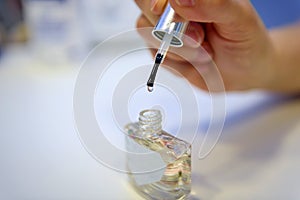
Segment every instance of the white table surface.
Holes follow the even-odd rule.
[[[0,200],[37,200],[44,199],[55,200],[134,199],[141,199],[129,185],[126,174],[118,172],[104,166],[95,160],[86,150],[81,143],[76,130],[73,113],[73,97],[74,85],[78,71],[78,67],[68,65],[64,66],[48,66],[41,62],[29,57],[22,47],[17,47],[9,50],[0,61]],[[265,199],[300,199],[300,144],[300,98],[284,98],[258,91],[253,92],[228,94],[226,98],[226,119],[220,140],[210,154],[203,159],[198,159],[199,143],[195,142],[193,146],[192,175],[192,194],[191,199]],[[210,112],[202,110],[203,123],[198,130],[200,137],[205,132]],[[205,107],[205,103],[209,101],[209,96],[199,91],[198,98],[203,100],[200,104]]]

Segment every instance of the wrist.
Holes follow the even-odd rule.
[[[272,49],[270,54],[271,54],[269,62],[270,74],[270,78],[268,84],[266,85],[266,89],[272,91],[284,94],[294,94],[300,92],[300,79],[298,74],[300,73],[299,62],[299,57],[297,54],[295,57],[295,49],[291,48],[291,46],[288,41],[292,38],[288,38],[286,34],[280,29],[278,30],[270,31],[270,36]]]

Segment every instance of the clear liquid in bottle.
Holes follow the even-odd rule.
[[[128,135],[127,140],[127,144],[128,150],[132,151],[132,142],[139,146],[137,148],[145,150],[142,152],[154,153],[152,158],[148,157],[144,158],[145,159],[138,158],[136,154],[129,153],[129,156],[127,160],[127,165],[130,172],[131,172],[130,177],[134,186],[140,194],[149,199],[185,199],[189,194],[191,190],[191,145],[188,143],[169,134],[162,130],[161,124],[162,120],[162,117],[159,110],[145,110],[140,113],[139,122],[128,124],[125,128]],[[139,169],[144,168],[144,173],[135,167],[139,164]],[[150,168],[155,168],[156,165],[157,169],[151,171]]]

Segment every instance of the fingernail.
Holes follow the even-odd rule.
[[[176,3],[181,6],[194,6],[195,4],[195,0],[176,0]]]
[[[153,10],[158,1],[159,0],[151,0],[151,12]]]
[[[189,35],[185,35],[185,38],[184,36],[183,41],[185,45],[190,47],[195,48],[199,47],[201,45],[202,39],[200,36],[199,32],[197,30],[193,29],[191,30],[189,30],[187,34]]]

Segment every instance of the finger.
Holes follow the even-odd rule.
[[[208,42],[203,42],[202,45],[203,46],[195,45],[199,47],[195,48],[192,48],[187,45],[183,45],[185,46],[179,48],[173,47],[170,48],[168,53],[167,56],[169,60],[173,60],[177,62],[192,62],[197,64],[198,65],[206,63],[211,61],[213,57],[213,51]],[[140,35],[141,35],[148,45],[150,49],[154,49],[156,52],[159,47],[161,42],[154,38],[151,32],[152,29],[143,29],[150,26],[151,26],[151,24],[147,18],[143,15],[142,15],[138,18],[137,23],[138,31]],[[200,36],[201,35],[205,35],[204,34],[202,27],[199,23],[191,23],[192,30],[198,31]],[[188,36],[185,35],[185,40],[187,41]],[[192,39],[188,39],[192,41],[194,40]],[[204,36],[201,36],[202,39]],[[201,39],[200,39],[201,42],[203,40]]]
[[[143,15],[142,15],[138,18],[137,23],[137,25],[136,25],[138,29],[137,30],[139,34],[140,34],[147,44],[150,49],[151,50],[155,51],[154,56],[157,51],[157,50],[160,46],[161,42],[153,36],[151,32],[153,30],[151,29],[146,29],[147,27],[151,27],[151,22]],[[179,55],[178,57],[178,53],[171,53],[173,52],[177,49],[175,48],[170,48],[168,55],[172,59],[174,59],[178,61],[183,61],[183,60]]]
[[[166,56],[167,59],[168,57],[168,60],[172,60],[176,62],[186,62],[193,63],[197,65],[204,64],[212,61],[213,57],[213,53],[209,44],[205,42],[204,47],[200,46],[197,48],[184,47],[184,46],[180,48],[172,47],[169,50]],[[158,40],[154,39],[152,35],[149,33],[142,33],[142,36],[145,40],[149,47],[150,48],[155,52],[154,56],[157,51],[157,49],[160,43]]]
[[[245,37],[249,37],[249,32],[255,32],[257,26],[261,26],[262,24],[259,18],[254,9],[249,1],[243,0],[239,1],[233,0],[189,0],[191,1],[183,0],[168,0],[177,14],[178,14],[188,21],[205,22],[213,22],[218,32],[226,39],[239,40],[245,39]],[[194,4],[190,4],[189,6],[183,2],[193,2]]]
[[[142,12],[145,16],[151,23],[152,26],[154,26],[157,22],[165,7],[167,2],[167,0],[135,0],[136,3],[141,10]]]
[[[197,59],[201,61],[192,61],[188,56],[196,52],[194,48],[186,48],[186,50],[182,48],[171,48],[166,57],[162,66],[176,75],[185,78],[190,82],[197,87],[204,90],[208,90],[204,80],[201,76],[201,73],[205,73],[205,72],[209,71],[209,66],[210,65],[206,64],[211,62],[211,57],[207,58],[209,56],[205,49],[200,47],[198,51],[202,51],[199,57],[205,55],[206,57],[201,59]],[[146,29],[138,29],[143,37],[150,48],[149,49],[153,57],[157,54],[157,48],[153,48],[154,44],[158,45],[160,42],[154,38],[149,30],[143,31]],[[140,23],[146,26],[151,23],[144,17],[140,17]],[[183,52],[178,52],[180,50]]]
[[[153,27],[155,25],[159,18],[159,16],[154,14],[155,13],[152,13],[151,9],[150,11],[151,1],[149,0],[135,0],[136,3],[141,10],[144,16],[151,22],[151,26]]]
[[[150,10],[151,10],[153,14],[157,15],[161,15],[162,14],[167,3],[167,0],[152,0],[151,2],[151,6]]]
[[[208,88],[202,76],[203,75],[208,72],[211,64],[207,64],[210,62],[202,63],[197,63],[193,62],[193,64],[182,59],[181,60],[170,58],[170,56],[167,56],[164,61],[164,62],[161,66],[163,67],[175,75],[187,79],[190,83],[199,88],[208,91]],[[156,55],[156,49],[150,49],[150,51],[153,57]],[[177,57],[178,59],[178,54]]]
[[[190,22],[185,33],[185,34],[182,39],[185,46],[187,46],[197,48],[200,46],[204,39],[205,35],[203,28],[201,24],[196,22]]]
[[[211,61],[213,57],[213,55],[201,46],[200,46],[197,48],[193,48],[182,46],[184,47],[178,48],[170,48],[170,49],[167,55],[170,58],[174,60],[181,61],[183,60],[188,62],[193,63],[201,64],[206,63]]]
[[[138,18],[136,22],[136,26],[138,29],[141,28],[153,27],[151,21],[143,14],[141,14]]]
[[[190,83],[199,88],[207,91],[209,89],[208,88],[201,74],[194,66],[187,62],[180,62],[172,60],[173,59],[166,58],[163,65],[162,66],[169,71],[177,76],[184,78],[190,82]]]
[[[198,46],[197,48],[193,48],[186,46],[181,47],[179,48],[175,47],[171,47],[168,52],[167,55],[168,58],[178,62],[193,62],[199,64],[207,63],[208,62],[212,60],[213,56],[213,52],[210,47],[209,43],[205,42],[204,41],[203,46]],[[152,29],[144,29],[147,27],[151,26],[151,24],[147,18],[143,15],[141,16],[140,16],[137,22],[138,31],[148,45],[150,49],[154,49],[156,52],[159,47],[161,43],[161,42],[154,38],[151,32]]]
[[[209,62],[203,63],[197,63],[193,62],[192,65],[190,62],[174,60],[175,59],[170,59],[170,57],[166,57],[166,58],[161,66],[163,67],[172,73],[177,76],[186,78],[187,80],[197,87],[201,89],[208,90],[208,88],[204,80],[205,75],[209,72],[211,67],[212,67],[213,63]],[[156,50],[152,49],[150,51],[153,57],[156,55]]]
[[[159,48],[160,43],[157,39],[153,37],[152,33],[152,24],[146,16],[142,14],[138,19],[136,25],[138,33],[139,33],[151,49],[152,48]],[[149,28],[150,26],[151,28]]]

